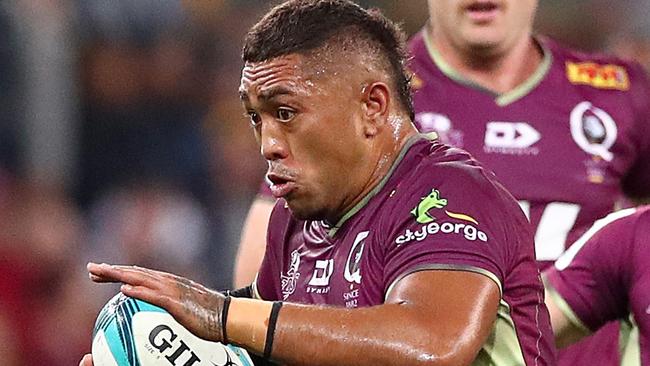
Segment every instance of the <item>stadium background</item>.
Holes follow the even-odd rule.
[[[265,170],[236,94],[241,66],[239,52],[244,32],[274,2],[257,0],[189,0],[185,1],[133,0],[18,0],[0,2],[0,359],[3,365],[74,365],[89,348],[92,325],[100,306],[118,290],[116,286],[91,284],[84,267],[88,260],[145,265],[179,273],[220,289],[229,287],[235,250],[244,215]],[[536,26],[539,31],[583,50],[608,50],[637,57],[650,66],[650,5],[644,0],[624,0],[614,3],[603,0],[541,0]],[[365,0],[360,4],[382,8],[389,17],[402,23],[409,36],[426,22],[426,0]]]

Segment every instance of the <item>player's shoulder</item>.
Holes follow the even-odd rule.
[[[650,205],[644,205],[636,208],[634,213],[632,217],[635,226],[638,230],[642,230],[644,232],[641,234],[636,235],[642,235],[644,236],[643,240],[649,242],[650,242]]]
[[[499,249],[511,241],[517,241],[524,245],[524,236],[529,235],[532,244],[532,232],[529,232],[526,218],[513,197],[496,180],[493,173],[485,168],[468,153],[463,150],[434,141],[420,142],[413,147],[406,165],[397,172],[399,183],[390,187],[390,192],[384,202],[378,222],[389,236],[389,242],[401,245],[412,240],[423,240],[426,235],[435,235],[439,232],[450,235],[463,234],[458,237],[476,243],[493,242],[503,243],[494,247]],[[511,227],[515,227],[522,232],[505,239],[504,233],[510,232]],[[423,235],[418,239],[410,234],[417,231]]]
[[[630,247],[634,241],[636,231],[641,228],[646,228],[650,227],[650,206],[643,206],[624,209],[616,211],[596,221],[590,229],[580,238],[576,244],[582,245],[579,242],[586,241],[592,242],[591,246],[606,247],[612,247],[623,252],[623,247],[627,246]],[[650,235],[649,231],[644,235]]]
[[[623,59],[611,54],[596,52],[588,52],[565,46],[559,42],[548,37],[538,36],[537,39],[544,48],[551,52],[554,61],[553,66],[565,74],[569,83],[579,86],[601,90],[626,91],[637,88],[648,88],[648,82],[645,71],[641,65],[635,61]]]
[[[482,165],[469,153],[462,149],[450,146],[435,140],[419,141],[413,148],[410,160],[400,172],[400,181],[395,190],[400,202],[410,202],[414,200],[419,204],[421,200],[436,201],[436,191],[442,193],[451,198],[458,204],[462,200],[462,206],[469,208],[487,200],[498,206],[511,205],[515,202],[511,195],[498,183],[493,172]],[[434,195],[429,199],[429,195]]]
[[[470,186],[474,187],[482,185],[494,179],[494,174],[480,163],[468,152],[462,149],[445,144],[435,139],[427,139],[418,145],[416,154],[420,157],[406,175],[404,184],[410,187],[417,187],[423,184],[425,185],[432,182],[453,186]]]
[[[650,205],[645,205],[643,206],[633,207],[613,212],[603,218],[598,220],[593,226],[594,228],[611,229],[615,227],[619,228],[623,228],[623,231],[631,231],[634,227],[649,226],[650,228]]]

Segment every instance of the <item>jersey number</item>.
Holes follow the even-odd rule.
[[[545,206],[542,214],[536,229],[535,238],[535,242],[536,256],[538,261],[547,261],[556,260],[565,251],[566,241],[569,232],[573,227],[581,207],[574,203],[552,202]],[[520,206],[530,221],[530,201],[519,201]]]

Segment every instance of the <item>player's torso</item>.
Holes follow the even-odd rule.
[[[491,174],[487,173],[464,152],[437,143],[415,144],[384,186],[381,183],[376,195],[366,198],[338,223],[335,230],[320,222],[302,221],[291,217],[287,207],[276,206],[269,225],[269,250],[257,281],[263,299],[353,308],[384,304],[391,291],[391,287],[403,278],[421,270],[460,270],[483,274],[497,283],[503,292],[492,335],[475,360],[475,365],[521,365],[526,360],[538,360],[540,365],[552,364],[552,336],[547,311],[541,306],[542,287],[533,258],[531,233],[512,198],[498,185],[492,185]],[[435,164],[419,163],[429,158],[432,154]]]
[[[602,86],[584,74],[600,75],[607,66],[591,66],[582,60],[571,63],[562,55],[552,54],[547,67],[542,67],[531,81],[514,92],[498,96],[445,74],[435,65],[424,44],[414,49],[415,57],[412,67],[416,75],[414,99],[417,126],[424,132],[436,130],[443,141],[466,149],[485,165],[496,173],[497,177],[518,200],[536,228],[537,257],[541,260],[555,260],[564,250],[564,243],[574,241],[595,220],[613,210],[621,195],[620,181],[636,157],[632,140],[634,132],[634,115],[629,97],[621,84],[612,83]]]
[[[382,304],[392,283],[401,272],[406,272],[412,264],[411,251],[422,251],[422,258],[429,249],[412,244],[425,240],[464,240],[483,243],[489,240],[478,225],[468,221],[465,215],[455,214],[456,219],[445,215],[407,231],[400,222],[416,223],[421,215],[435,215],[445,211],[435,207],[446,207],[446,198],[430,197],[433,188],[439,187],[448,179],[455,179],[454,188],[461,189],[466,182],[457,182],[455,177],[446,177],[435,165],[421,162],[445,158],[447,163],[469,158],[467,154],[435,142],[428,141],[421,136],[414,136],[405,146],[387,176],[333,227],[321,221],[301,221],[291,217],[287,226],[270,228],[270,238],[283,243],[281,250],[273,254],[276,262],[280,262],[280,288],[275,284],[275,298],[301,303],[324,304],[353,308]],[[436,179],[423,179],[418,172],[422,166],[428,166],[427,171]],[[278,210],[278,215],[290,216],[289,211]],[[468,188],[466,197],[470,201],[473,190]]]
[[[381,260],[377,257],[374,246],[378,245],[374,234],[377,229],[370,219],[363,217],[355,217],[353,221],[347,224],[345,232],[338,232],[334,235],[328,234],[330,230],[320,222],[302,222],[302,227],[296,229],[284,251],[284,260],[281,276],[282,298],[287,301],[316,304],[324,304],[352,308],[376,305],[384,302],[384,289]]]

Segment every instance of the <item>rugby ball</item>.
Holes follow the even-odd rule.
[[[93,332],[92,353],[94,366],[244,366],[252,366],[253,363],[245,350],[234,346],[204,340],[195,336],[177,322],[166,310],[148,303],[119,293],[110,300],[102,309],[97,318]]]

